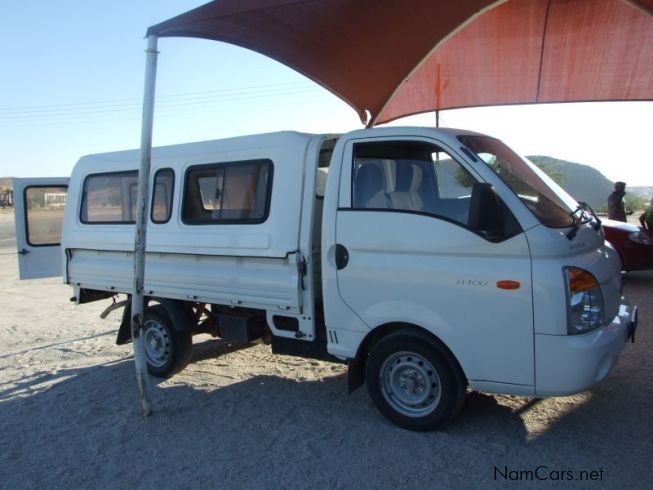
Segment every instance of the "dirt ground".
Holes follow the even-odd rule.
[[[637,343],[627,345],[618,366],[606,381],[581,395],[543,400],[469,393],[461,414],[446,432],[412,433],[393,426],[376,411],[364,388],[348,396],[344,366],[271,354],[269,346],[259,345],[237,350],[207,337],[196,337],[193,360],[186,370],[169,380],[152,385],[155,414],[147,419],[140,415],[136,394],[131,346],[115,346],[119,313],[101,321],[98,314],[108,305],[107,301],[74,307],[68,300],[72,291],[58,279],[18,281],[12,215],[0,210],[0,483],[0,488],[368,488],[455,488],[502,487],[513,478],[544,478],[555,486],[650,488],[652,477],[653,404],[652,361],[653,271],[625,275],[625,294],[642,309]],[[565,480],[582,477],[590,481]]]

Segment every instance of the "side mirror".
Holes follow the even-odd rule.
[[[471,194],[468,224],[469,228],[473,231],[480,232],[490,239],[500,236],[502,232],[502,217],[503,215],[500,202],[491,184],[485,183],[474,183]]]

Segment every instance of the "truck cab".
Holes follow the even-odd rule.
[[[565,395],[585,390],[608,375],[637,325],[637,310],[621,297],[620,258],[604,238],[599,220],[538,169],[495,138],[463,130],[389,127],[355,131],[342,135],[310,135],[288,132],[153,148],[145,283],[151,332],[145,343],[149,369],[154,375],[171,376],[188,362],[192,333],[201,332],[248,341],[269,337],[275,352],[348,363],[350,391],[364,382],[379,410],[394,423],[414,431],[445,427],[461,408],[467,387],[485,392],[535,396]],[[131,295],[137,150],[83,157],[75,168],[69,184],[61,244],[51,243],[62,261],[61,274],[79,303],[124,294]],[[30,220],[41,212],[40,206],[25,199],[17,216],[29,238]],[[28,261],[36,256],[28,238],[18,244]],[[124,314],[118,340],[129,341]]]

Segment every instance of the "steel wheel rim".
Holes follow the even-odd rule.
[[[404,351],[393,354],[387,358],[381,366],[379,379],[382,393],[385,399],[393,409],[403,415],[411,417],[419,417],[431,413],[439,404],[441,397],[441,384],[439,376],[431,363],[424,357],[413,352]]]
[[[159,323],[153,320],[147,320],[144,325],[144,348],[148,364],[154,367],[163,367],[169,360],[171,353],[171,344],[169,336],[165,328]]]

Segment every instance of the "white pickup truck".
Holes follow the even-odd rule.
[[[356,131],[343,135],[314,135],[286,132],[153,148],[145,279],[146,300],[144,341],[149,372],[165,378],[184,368],[190,359],[193,333],[206,332],[233,341],[271,340],[273,352],[347,362],[350,391],[365,383],[379,411],[399,426],[414,430],[438,429],[451,421],[463,404],[467,387],[485,392],[534,396],[566,395],[585,390],[608,375],[637,326],[637,310],[621,297],[620,258],[605,240],[599,220],[540,171],[496,139],[476,133],[451,129],[389,127]],[[16,179],[15,187],[20,274],[24,278],[63,274],[64,283],[73,286],[75,302],[82,303],[132,293],[135,203],[139,154],[137,150],[84,156],[69,179]],[[129,304],[127,300],[117,343],[130,341]]]

